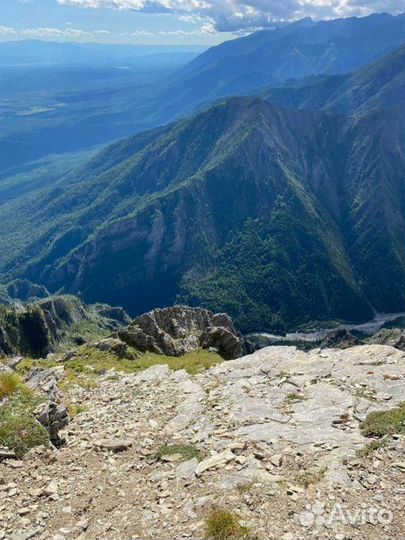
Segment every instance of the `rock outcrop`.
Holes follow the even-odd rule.
[[[24,354],[36,357],[45,357],[48,353],[57,351],[62,344],[69,345],[76,345],[84,343],[88,339],[100,337],[131,321],[123,309],[100,304],[86,306],[79,298],[68,295],[51,297],[29,304],[14,306],[0,306],[0,355],[9,356],[19,354]]]
[[[344,349],[355,346],[361,344],[361,340],[351,333],[346,329],[342,327],[332,331],[321,341],[320,346],[322,348],[337,348]]]
[[[68,425],[69,418],[67,408],[62,402],[62,397],[58,385],[64,375],[64,368],[61,366],[57,368],[45,369],[37,367],[30,370],[25,379],[26,385],[38,394],[47,398],[37,408],[35,412],[35,416],[40,423],[48,430],[51,443],[56,447],[60,447],[65,440],[59,436],[59,432]]]
[[[369,343],[378,344],[388,345],[396,348],[400,350],[405,351],[405,330],[397,328],[393,328],[391,329],[387,328],[383,328],[375,334],[369,339]]]
[[[242,357],[244,351],[242,339],[238,335],[229,316],[225,314],[214,314],[206,309],[184,306],[175,306],[170,308],[156,309],[133,320],[130,325],[117,331],[116,336],[122,341],[130,346],[143,352],[148,351],[169,356],[180,356],[198,348],[213,348],[226,360]]]

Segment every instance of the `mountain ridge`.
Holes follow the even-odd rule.
[[[270,87],[261,91],[259,95],[278,105],[291,108],[318,110],[336,114],[353,114],[362,115],[385,108],[389,108],[402,103],[402,98],[405,91],[405,46],[403,45],[375,61],[352,73],[322,77],[315,77],[315,81],[311,79],[303,79],[284,83],[280,86]]]
[[[16,252],[16,241],[24,230],[10,214],[18,215],[18,204],[26,205],[29,198],[3,209],[3,252],[8,258],[1,271],[44,284],[48,289],[81,294],[87,302],[100,300],[122,304],[132,314],[173,303],[178,298],[192,304],[230,313],[244,330],[256,330],[261,319],[266,328],[282,327],[282,320],[290,323],[327,316],[360,320],[373,316],[371,305],[380,310],[397,311],[402,299],[400,285],[404,270],[399,260],[403,246],[399,171],[403,170],[401,123],[396,108],[359,119],[316,112],[282,109],[256,97],[225,99],[193,117],[133,137],[113,145],[41,194],[31,207],[30,222],[35,231]],[[390,285],[378,283],[368,244],[373,238],[364,226],[364,216],[374,212],[376,240],[390,238],[385,250]],[[249,253],[256,250],[260,261],[256,280],[249,278]],[[379,210],[373,197],[366,196],[373,183],[381,192],[378,199],[384,202],[384,211]],[[382,260],[382,243],[374,253]],[[398,148],[390,148],[393,140],[401,143]],[[365,158],[371,162],[366,170],[362,165]],[[256,247],[249,244],[248,238],[256,238]],[[319,283],[308,286],[315,275]]]

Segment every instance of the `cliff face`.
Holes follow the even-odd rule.
[[[98,336],[117,328],[122,324],[129,321],[124,311],[119,309],[118,318],[114,317],[114,310],[109,317],[103,315],[109,306],[86,306],[77,298],[70,296],[58,296],[48,298],[38,302],[16,307],[0,305],[0,355],[8,356],[21,354],[36,357],[45,357],[48,353],[57,351],[60,347],[84,342],[89,336]]]

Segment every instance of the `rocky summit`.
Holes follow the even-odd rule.
[[[98,373],[88,385],[66,384],[69,371],[61,362],[54,380],[72,412],[69,424],[60,433],[67,442],[58,450],[36,446],[24,458],[12,459],[6,449],[0,450],[0,506],[0,538],[14,540],[152,538],[206,538],[206,520],[213,507],[234,511],[252,538],[267,539],[326,538],[341,539],[404,538],[404,463],[403,404],[405,389],[405,352],[385,345],[361,345],[342,350],[325,348],[302,352],[293,347],[267,347],[248,356],[222,363],[195,375],[160,364],[134,374],[123,373],[119,367]],[[32,386],[50,382],[37,371],[27,377]]]
[[[153,310],[135,319],[126,327],[118,330],[114,336],[119,338],[124,343],[143,352],[148,351],[169,356],[180,356],[186,353],[200,348],[213,349],[227,360],[241,357],[244,349],[242,339],[238,336],[230,317],[224,313],[214,314],[206,309],[183,306],[173,306],[175,307]]]

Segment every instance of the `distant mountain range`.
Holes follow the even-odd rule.
[[[351,18],[317,22],[307,19],[276,29],[257,32],[248,36],[213,47],[200,55],[179,71],[158,96],[168,112],[176,114],[194,111],[197,105],[204,104],[224,96],[237,95],[272,83],[314,75],[326,75],[348,73],[368,64],[384,54],[404,43],[405,33],[405,15],[395,16],[383,14],[360,18]]]
[[[43,50],[26,45],[25,61],[34,58],[53,59],[57,65],[53,70],[41,73],[40,80],[48,81],[51,89],[43,88],[41,92],[29,93],[31,83],[38,86],[38,77],[30,71],[5,73],[5,79],[18,77],[24,81],[23,89],[17,84],[2,94],[0,81],[0,96],[6,99],[0,110],[3,128],[0,137],[0,171],[56,153],[81,151],[167,123],[193,113],[223,97],[256,92],[262,87],[308,76],[345,74],[362,67],[402,45],[405,39],[405,15],[395,16],[381,14],[362,18],[353,18],[316,22],[307,19],[271,30],[263,31],[213,47],[185,65],[187,53],[175,52],[171,55],[156,52],[155,56],[145,53],[145,48],[71,44],[70,48],[59,43],[54,49],[48,44],[42,44]],[[170,57],[177,58],[177,67],[182,63],[179,56],[183,55],[183,66],[171,73],[163,72],[160,77],[145,77],[140,71],[158,66],[162,69],[176,66],[176,61],[169,62]],[[0,63],[23,61],[23,46],[20,42],[8,61],[2,50],[7,44],[0,44]],[[76,66],[75,71],[61,72],[59,62]],[[117,73],[117,65],[131,67],[126,73]],[[55,81],[64,81],[64,87],[52,89]],[[90,80],[97,81],[93,93],[88,89]],[[121,78],[120,85],[113,83]]]
[[[47,66],[51,65],[70,66],[88,65],[93,66],[138,66],[140,62],[146,65],[165,64],[174,65],[189,61],[206,48],[201,46],[159,46],[129,45],[65,42],[53,42],[38,40],[12,41],[0,42],[0,67],[25,66]]]

